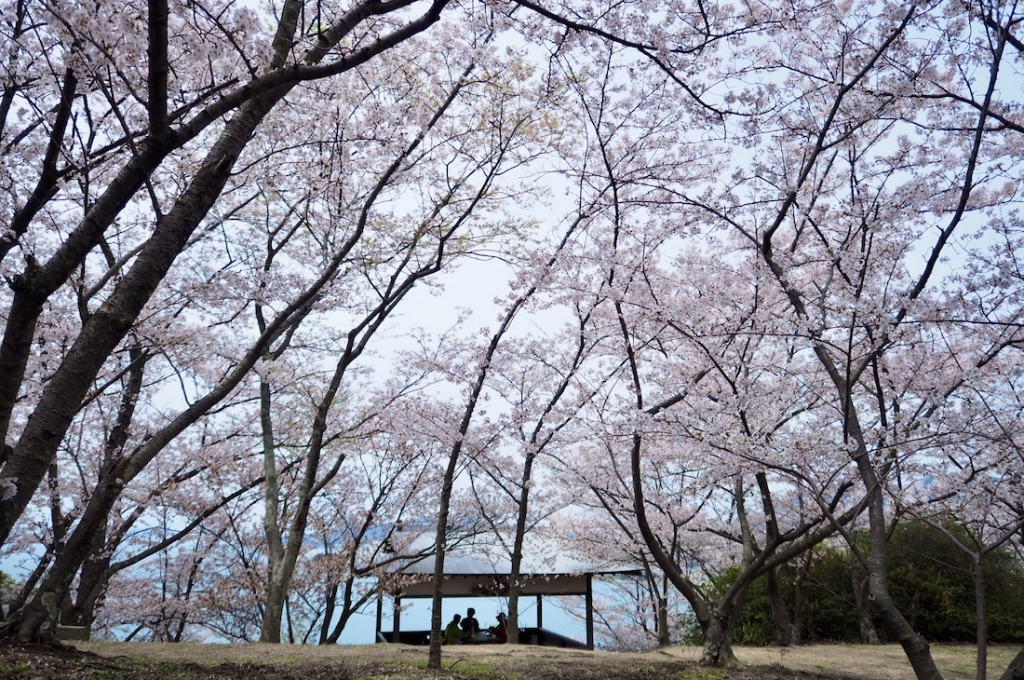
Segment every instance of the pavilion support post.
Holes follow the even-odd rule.
[[[537,594],[537,613],[536,617],[537,623],[537,628],[539,629],[543,628],[543,594]]]
[[[394,597],[393,622],[393,642],[396,643],[400,642],[400,625],[401,603],[401,598],[399,594]]]
[[[586,591],[585,595],[586,603],[586,644],[588,650],[594,650],[594,623],[593,600],[593,586],[592,582],[593,574],[586,574]]]
[[[382,630],[383,606],[383,593],[379,592],[378,593],[376,604],[376,617],[375,638],[375,642],[380,642],[380,634]]]

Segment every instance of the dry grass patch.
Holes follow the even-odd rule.
[[[357,645],[305,646],[254,644],[221,645],[89,642],[76,644],[77,648],[104,656],[126,656],[164,661],[191,660],[206,664],[227,662],[266,664],[280,663],[351,664],[375,663],[425,668],[428,648],[404,645]],[[860,645],[810,645],[790,648],[766,647],[736,647],[736,655],[744,666],[773,667],[832,676],[880,680],[915,680],[912,669],[899,645],[864,646]],[[546,647],[482,645],[445,648],[443,662],[445,668],[491,666],[513,670],[534,667],[569,666],[582,669],[605,667],[632,668],[665,661],[695,664],[700,659],[701,648],[680,646],[638,654],[559,649]],[[933,654],[940,669],[951,680],[974,679],[976,658],[974,647],[967,645],[932,645]],[[997,645],[989,649],[989,677],[998,678],[1018,650],[1017,646]]]
[[[677,647],[640,654],[611,653],[524,646],[463,646],[445,649],[442,672],[427,671],[427,648],[402,645],[340,645],[324,647],[256,644],[216,645],[88,642],[75,644],[76,649],[57,650],[37,647],[0,647],[0,680],[321,680],[433,680],[441,678],[465,680],[735,680],[913,680],[913,674],[899,646],[820,645],[787,649],[742,647],[735,650],[742,666],[729,669],[709,669],[698,666],[699,648]],[[974,675],[974,649],[968,646],[933,646],[936,659],[948,680],[967,680]],[[1018,649],[1000,645],[990,651],[990,677],[998,677]]]

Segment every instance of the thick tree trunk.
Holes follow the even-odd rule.
[[[704,640],[703,651],[700,663],[707,666],[719,667],[736,666],[738,662],[732,650],[732,630],[733,622],[728,618],[719,616],[715,613],[704,628]]]
[[[277,644],[281,642],[281,632],[284,619],[284,609],[287,590],[281,587],[280,579],[272,579],[264,600],[264,614],[259,642]]]
[[[885,625],[888,631],[893,635],[903,648],[919,680],[942,680],[942,676],[935,665],[930,652],[930,647],[928,643],[923,637],[916,633],[896,607],[886,591],[883,596],[879,590],[873,589],[873,599],[879,613],[879,618]]]
[[[62,610],[60,622],[67,625],[89,627],[94,621],[97,604],[105,591],[110,577],[109,566],[112,551],[106,545],[104,526],[95,533],[89,552],[89,556],[83,563],[77,586],[74,601],[70,597],[66,597]]]
[[[888,590],[887,560],[888,536],[882,496],[878,490],[878,482],[871,467],[870,483],[865,485],[875,489],[869,509],[871,551],[868,563],[869,569],[868,580],[871,600],[879,619],[888,631],[903,648],[913,668],[918,680],[942,680],[942,676],[935,664],[930,652],[930,646],[924,638],[916,633],[892,600]]]
[[[90,498],[78,524],[54,560],[33,597],[17,617],[17,638],[24,642],[48,642],[52,640],[57,620],[57,613],[67,597],[71,585],[80,567],[90,554],[96,532],[101,532],[110,511],[120,494],[121,484],[116,475],[111,475],[102,481]]]

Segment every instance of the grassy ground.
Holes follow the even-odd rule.
[[[78,649],[57,650],[35,647],[0,647],[0,680],[422,680],[442,678],[465,680],[710,680],[913,680],[914,676],[901,650],[895,646],[865,647],[853,645],[811,646],[784,650],[777,648],[738,648],[739,668],[709,669],[698,666],[699,648],[677,647],[640,654],[593,652],[537,647],[483,646],[446,649],[441,673],[426,670],[427,648],[398,645],[303,647],[284,645],[181,645],[89,642],[76,644]],[[937,663],[948,680],[966,680],[974,677],[975,652],[968,646],[935,646],[933,650]],[[997,679],[1018,648],[1001,646],[990,650],[990,677]]]

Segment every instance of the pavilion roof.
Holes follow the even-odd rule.
[[[635,562],[586,559],[573,555],[564,542],[540,536],[528,535],[524,545],[521,573],[540,576],[547,575],[590,575],[634,574],[642,571],[642,566]],[[510,546],[511,540],[502,545],[502,541],[477,538],[471,542],[461,543],[449,549],[445,556],[445,575],[508,576],[511,572]],[[400,573],[412,575],[431,575],[434,569],[434,558],[431,554],[399,569]],[[413,545],[433,545],[434,533],[424,533],[413,540]]]

